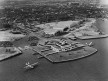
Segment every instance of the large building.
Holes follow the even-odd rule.
[[[45,29],[43,30],[45,33],[46,34],[54,35],[57,31],[63,31],[65,27],[66,28],[69,28],[77,24],[79,24],[80,21],[73,21],[69,20],[71,21],[65,21],[55,22],[49,23],[38,25],[36,26],[41,28]]]

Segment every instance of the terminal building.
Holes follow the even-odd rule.
[[[66,28],[68,29],[66,30],[67,32],[69,28],[77,24],[79,24],[80,21],[73,21],[69,20],[71,21],[65,21],[55,22],[49,23],[38,25],[36,26],[44,29],[43,32],[46,34],[52,35],[56,35],[54,34],[59,31],[64,31],[65,27]]]

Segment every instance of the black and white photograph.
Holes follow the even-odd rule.
[[[108,0],[0,0],[0,81],[108,81]]]

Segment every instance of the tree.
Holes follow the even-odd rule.
[[[39,40],[40,39],[35,36],[30,36],[28,40],[29,41]]]
[[[65,34],[68,33],[60,30],[56,32],[55,35],[56,36],[60,36]]]
[[[30,46],[37,46],[38,42],[33,42],[35,43],[31,43]]]
[[[7,23],[8,24],[3,24],[3,28],[7,29],[11,29],[13,26]]]
[[[62,30],[64,31],[68,31],[70,29],[67,27]]]
[[[3,41],[5,42],[0,42],[0,46],[3,47],[12,47],[13,45],[13,43],[9,41]]]

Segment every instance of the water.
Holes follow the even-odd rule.
[[[108,38],[103,38],[101,39],[95,39],[87,40],[81,41],[83,40],[77,40],[83,43],[87,43],[92,42],[94,43],[94,46],[92,46],[99,50],[98,51],[97,53],[91,56],[81,59],[73,61],[62,63],[54,64],[50,62],[46,59],[37,59],[36,56],[32,55],[33,53],[33,51],[29,50],[24,51],[23,54],[13,58],[0,62],[0,81],[108,81],[108,47]],[[108,34],[108,20],[102,21],[104,20],[99,19],[98,21],[97,19],[97,27]],[[37,62],[38,61],[40,63],[39,66],[31,70],[26,70],[22,67],[24,67],[26,62],[28,62],[29,61],[31,63]],[[19,45],[20,47],[20,42]]]

